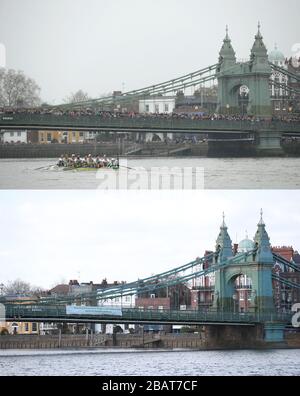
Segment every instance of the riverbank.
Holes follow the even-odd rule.
[[[0,350],[9,349],[82,349],[90,348],[93,349],[104,349],[108,348],[121,349],[149,349],[159,350],[163,349],[170,350],[176,350],[180,349],[191,350],[216,350],[239,349],[271,349],[275,348],[282,349],[296,349],[300,348],[300,332],[286,333],[284,342],[276,343],[268,343],[261,340],[251,341],[252,340],[235,339],[226,342],[222,341],[218,342],[210,340],[202,331],[198,334],[145,334],[144,336],[139,334],[126,334],[104,335],[100,334],[78,335],[10,335],[0,336]]]
[[[261,153],[257,150],[254,144],[250,142],[224,140],[220,141],[215,140],[196,143],[165,143],[161,142],[137,143],[123,141],[122,144],[109,142],[95,143],[87,143],[81,144],[77,143],[71,144],[0,144],[0,158],[57,158],[64,154],[72,155],[74,153],[83,156],[88,154],[97,155],[117,156],[132,157],[200,157],[220,158],[233,157],[240,158],[259,157],[263,156],[268,157],[278,156],[285,157],[300,157],[300,142],[288,142],[283,144],[281,152],[277,150],[268,150]]]

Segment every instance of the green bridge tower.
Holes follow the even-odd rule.
[[[219,61],[217,70],[218,88],[218,106],[217,111],[221,114],[238,114],[242,113],[250,115],[265,117],[270,117],[272,112],[270,95],[269,80],[272,73],[268,58],[268,54],[260,30],[260,23],[255,37],[255,41],[251,50],[250,61],[242,63],[237,62],[235,52],[228,34],[228,27],[226,27],[226,36],[219,54]],[[242,107],[240,102],[241,98],[241,87],[245,88],[244,95],[247,99],[246,104]]]
[[[232,244],[224,218],[220,230],[216,243],[216,250],[217,254],[215,259],[216,263],[224,262],[224,259],[236,258],[215,273],[215,288],[214,309],[221,312],[235,311],[235,282],[238,277],[245,275],[250,279],[252,286],[249,305],[249,311],[258,314],[271,313],[275,312],[273,299],[272,272],[274,261],[269,238],[261,213],[261,217],[257,227],[257,231],[253,241],[248,240],[251,244],[249,250],[254,252],[245,258],[245,255],[238,254],[233,255]]]

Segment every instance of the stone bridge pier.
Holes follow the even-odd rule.
[[[256,347],[262,343],[264,339],[264,326],[260,324],[251,326],[239,325],[206,325],[204,328],[204,335],[206,346],[210,348],[247,348]]]
[[[286,323],[281,323],[267,322],[250,326],[240,325],[208,325],[204,326],[204,337],[206,346],[210,348],[254,348],[273,343],[282,343],[285,341],[284,334]]]
[[[263,156],[280,156],[284,155],[284,151],[281,144],[282,140],[283,133],[280,131],[260,130],[256,132],[256,144],[257,154]]]

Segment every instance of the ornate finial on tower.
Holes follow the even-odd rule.
[[[260,214],[261,218],[260,216],[260,220],[259,225],[265,225],[263,218],[263,209],[261,209]]]
[[[260,20],[258,23],[258,31],[256,37],[260,39],[262,39],[261,30],[260,32],[261,26]]]
[[[249,239],[248,232],[246,229],[246,239]]]
[[[228,31],[229,33],[228,25],[226,25],[226,39],[230,39],[229,38]]]
[[[222,228],[227,227],[225,223],[225,214],[223,211],[222,215],[223,221],[221,227],[224,227]]]

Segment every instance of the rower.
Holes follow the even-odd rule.
[[[59,159],[57,164],[59,167],[63,167],[64,165],[64,155],[61,155]]]

